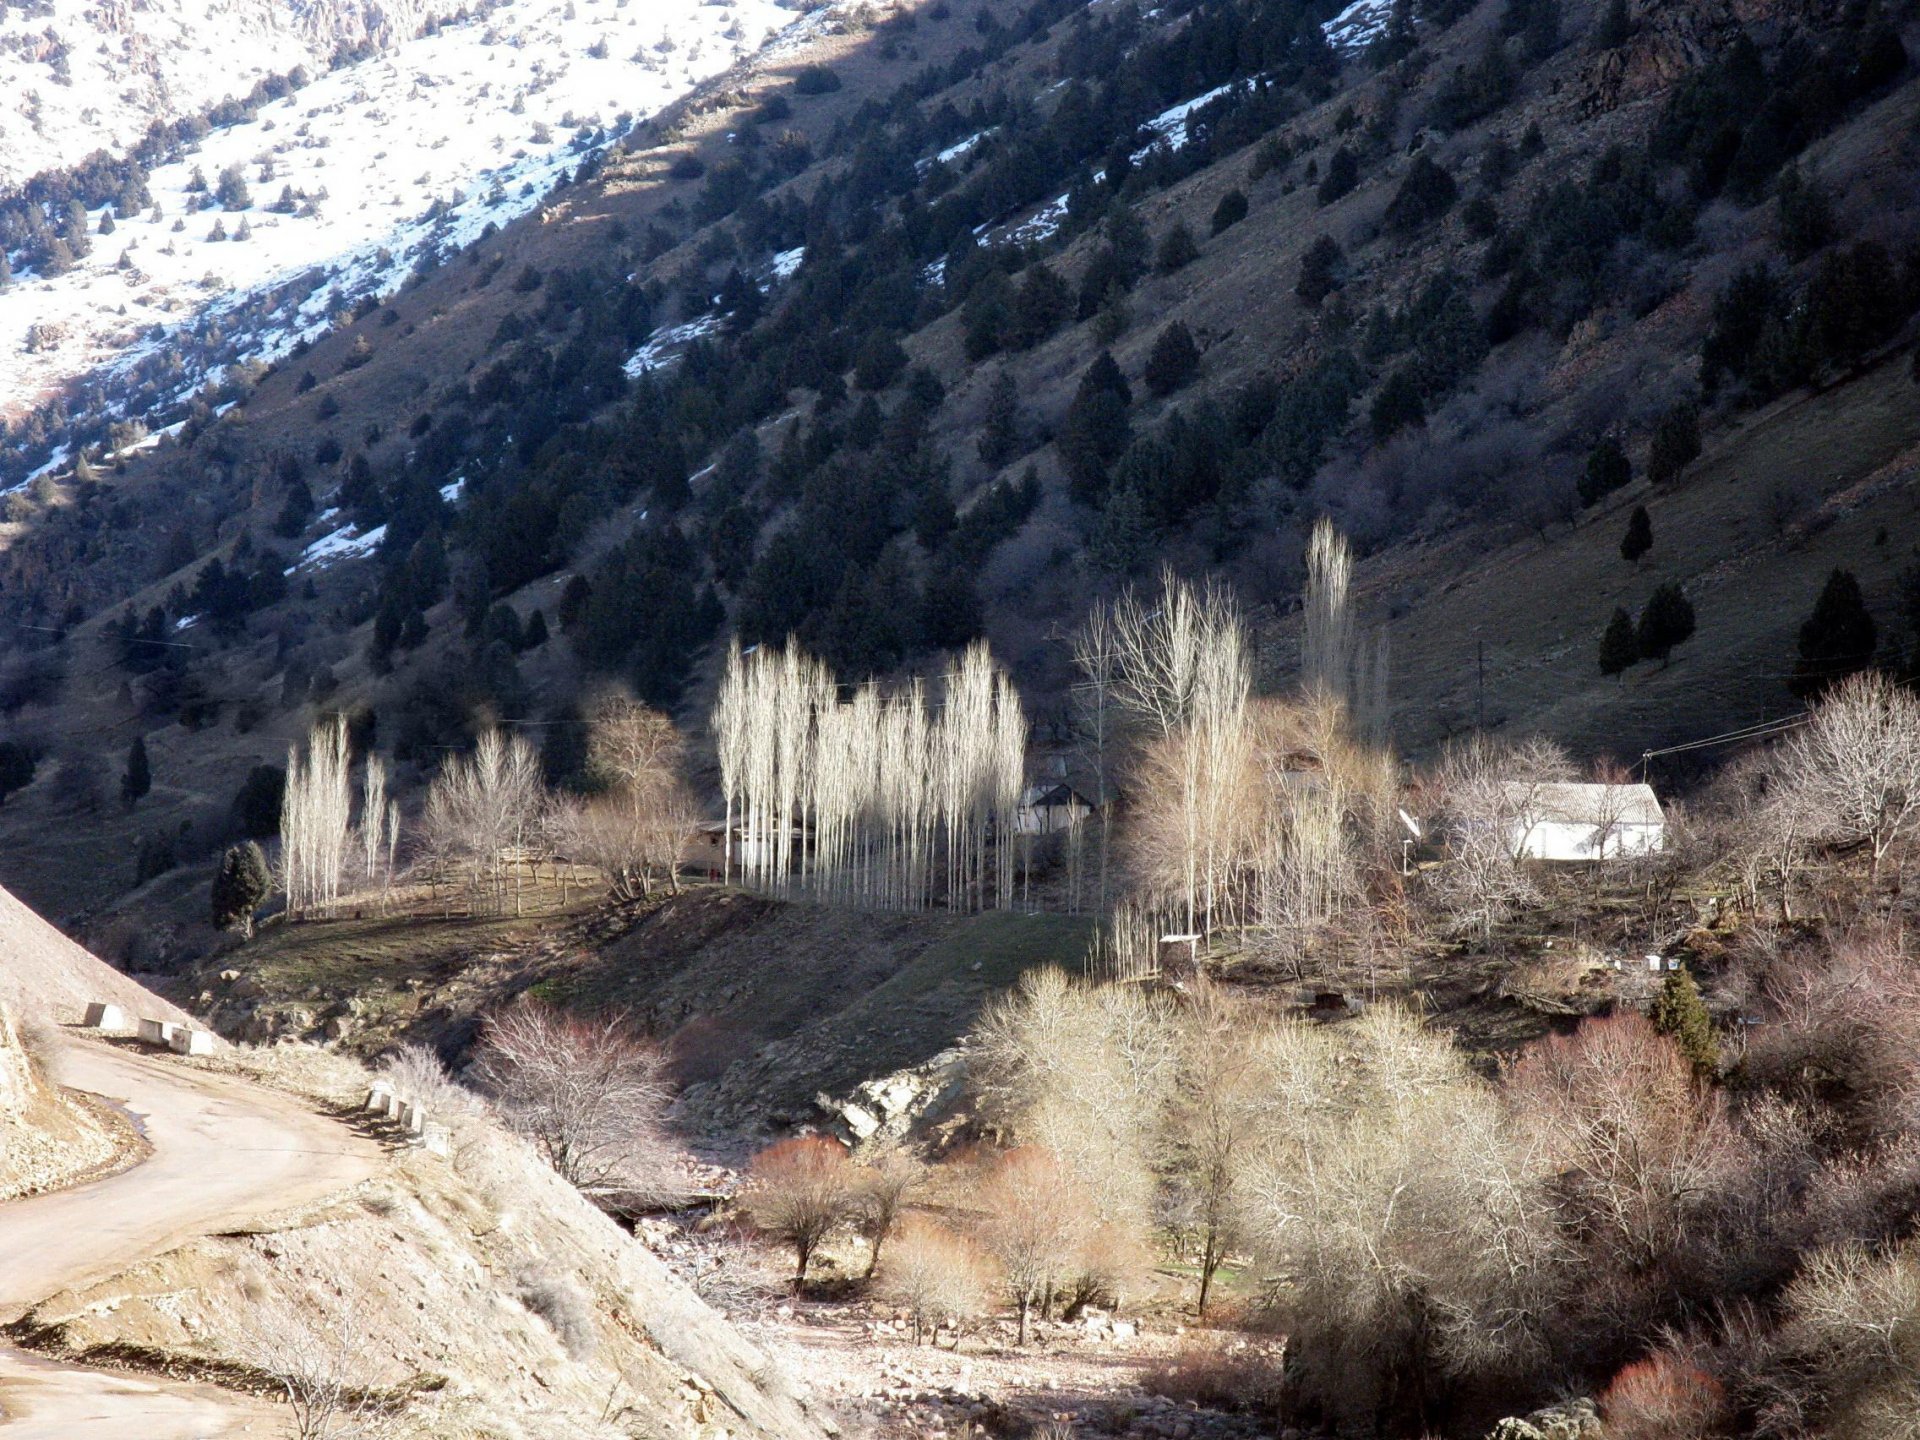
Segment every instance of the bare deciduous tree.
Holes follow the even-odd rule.
[[[1079,983],[1052,967],[1027,972],[1013,992],[990,1005],[970,1040],[973,1070],[983,1100],[1004,1131],[1041,1148],[1071,1173],[1097,1219],[1143,1231],[1153,1215],[1153,1170],[1163,1111],[1176,1076],[1173,1018],[1165,996],[1136,987]]]
[[[866,1278],[871,1279],[879,1266],[883,1248],[894,1231],[909,1196],[925,1182],[926,1170],[919,1160],[902,1145],[894,1144],[882,1147],[859,1167],[856,1180],[856,1223],[870,1246]]]
[[[908,1311],[917,1345],[944,1327],[959,1328],[982,1313],[993,1278],[991,1260],[974,1242],[929,1218],[918,1214],[904,1219],[879,1278],[879,1294]]]
[[[985,1217],[979,1229],[983,1243],[999,1262],[1006,1294],[1018,1313],[1018,1344],[1026,1345],[1033,1308],[1049,1301],[1069,1281],[1097,1224],[1086,1194],[1060,1160],[1040,1146],[1022,1146],[1001,1156],[987,1173],[975,1198]]]
[[[1787,801],[1814,835],[1833,844],[1864,843],[1869,849],[1876,879],[1886,855],[1908,834],[1920,812],[1920,698],[1875,671],[1849,677],[1832,690],[1807,725],[1788,739],[1780,768]]]
[[[340,894],[343,863],[346,857],[351,809],[349,740],[345,716],[335,716],[312,727],[304,758],[296,747],[289,750],[280,828],[282,881],[290,916],[330,912]]]
[[[481,734],[470,756],[450,756],[430,786],[422,822],[423,852],[439,862],[461,864],[467,869],[472,892],[488,901],[496,912],[505,911],[508,868],[517,876],[538,833],[545,794],[537,752],[523,737],[489,730]],[[515,884],[516,908],[520,901],[520,886]]]
[[[922,908],[932,903],[942,875],[947,901],[956,908],[1011,907],[1014,902],[1015,846],[996,840],[1010,831],[1024,779],[1026,723],[1018,696],[983,644],[975,644],[945,678],[937,715],[918,681],[890,695],[868,684],[842,704],[832,674],[794,648],[731,654],[713,719],[729,818],[739,815],[740,864],[745,882],[768,889],[800,889],[831,901],[888,908]]]
[[[473,1081],[493,1099],[510,1126],[533,1141],[556,1171],[585,1194],[623,1205],[666,1203],[685,1193],[685,1179],[663,1118],[671,1098],[662,1053],[616,1018],[583,1019],[525,998],[486,1020],[473,1056]]]
[[[741,1202],[754,1225],[763,1234],[790,1247],[795,1257],[794,1293],[802,1291],[810,1265],[821,1244],[854,1216],[858,1202],[857,1177],[843,1145],[823,1136],[802,1136],[779,1141],[756,1154],[750,1164]]]
[[[1535,901],[1539,892],[1523,861],[1528,835],[1540,822],[1539,796],[1544,785],[1572,779],[1573,769],[1565,754],[1549,742],[1533,738],[1512,746],[1477,736],[1449,747],[1433,779],[1449,848],[1446,862],[1437,869],[1434,887],[1438,899],[1460,924],[1480,929],[1483,939],[1490,938],[1495,925],[1517,906]]]
[[[382,1440],[399,1432],[401,1406],[391,1388],[383,1388],[366,1355],[367,1301],[364,1284],[350,1275],[333,1288],[314,1288],[296,1304],[250,1304],[237,1315],[226,1338],[241,1362],[271,1382],[288,1401],[297,1440]]]

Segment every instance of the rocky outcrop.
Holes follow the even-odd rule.
[[[1604,1430],[1593,1401],[1583,1397],[1538,1410],[1524,1417],[1511,1417],[1501,1420],[1488,1435],[1487,1440],[1598,1440]]]
[[[940,1115],[960,1097],[968,1073],[964,1052],[957,1048],[942,1051],[924,1063],[861,1083],[844,1099],[820,1093],[814,1102],[828,1115],[827,1127],[856,1151],[873,1143],[907,1138]]]

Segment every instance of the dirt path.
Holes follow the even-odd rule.
[[[98,1281],[193,1238],[313,1202],[373,1173],[377,1149],[291,1100],[247,1082],[96,1044],[74,1041],[62,1051],[61,1082],[124,1105],[153,1147],[147,1161],[98,1182],[0,1207],[0,1320],[11,1320],[54,1294]],[[0,1348],[0,1436],[14,1440],[215,1440],[228,1436],[281,1434],[284,1420],[275,1408],[215,1389],[59,1364]]]

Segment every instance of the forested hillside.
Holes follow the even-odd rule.
[[[1536,725],[1625,754],[1791,708],[1796,633],[1833,568],[1859,578],[1876,648],[1905,644],[1914,415],[1902,343],[1920,293],[1911,186],[1915,100],[1905,15],[1885,6],[1581,5],[1529,0],[1400,7],[1380,26],[1335,25],[1327,3],[940,4],[836,7],[564,176],[536,213],[457,251],[425,251],[398,293],[347,296],[331,330],[269,365],[232,365],[156,444],[116,454],[101,414],[78,461],[10,497],[0,599],[15,627],[1,695],[27,775],[70,777],[17,803],[85,808],[143,735],[157,793],[97,826],[148,877],[234,833],[230,799],[320,708],[351,710],[405,766],[427,765],[490,715],[533,725],[555,779],[579,770],[581,697],[608,684],[698,711],[726,630],[751,643],[793,635],[846,676],[914,669],[984,633],[1054,741],[1068,739],[1066,630],[1088,602],[1165,563],[1225,574],[1253,609],[1256,668],[1269,680],[1289,673],[1306,526],[1329,512],[1354,539],[1382,711],[1408,746],[1478,722]],[[24,883],[65,908],[100,899],[134,877],[74,872],[82,846]],[[1616,607],[1637,638],[1600,656]]]

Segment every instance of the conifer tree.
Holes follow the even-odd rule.
[[[272,891],[271,875],[260,845],[250,840],[228,848],[223,855],[211,890],[211,909],[213,922],[222,929],[238,929],[245,938],[252,938],[254,913]]]
[[[121,791],[123,802],[131,807],[150,792],[152,779],[150,764],[143,736],[136,736],[129,749],[126,768],[122,778]]]
[[[1181,388],[1192,380],[1199,368],[1200,352],[1190,332],[1184,323],[1176,320],[1167,326],[1157,339],[1146,364],[1144,379],[1149,391],[1157,397],[1164,397]]]
[[[1713,1024],[1696,983],[1688,970],[1683,966],[1668,971],[1653,1006],[1650,1018],[1656,1030],[1672,1039],[1691,1065],[1697,1078],[1710,1079],[1718,1070],[1719,1054]]]
[[[1626,485],[1632,479],[1632,465],[1623,447],[1616,437],[1604,436],[1595,445],[1589,455],[1584,473],[1578,485],[1579,498],[1584,505],[1592,505],[1605,495]]]
[[[1213,234],[1217,235],[1246,218],[1249,211],[1249,202],[1244,192],[1237,187],[1227,191],[1220,199],[1211,217],[1210,227]]]
[[[1621,543],[1620,552],[1623,558],[1630,563],[1637,563],[1653,546],[1653,534],[1650,518],[1645,506],[1636,506],[1631,515],[1627,529]]]
[[[1162,273],[1173,273],[1198,258],[1199,252],[1198,246],[1184,221],[1176,221],[1164,237],[1158,249],[1155,260],[1156,268]]]
[[[1851,572],[1837,568],[1829,574],[1810,616],[1799,629],[1798,658],[1790,687],[1800,698],[1815,699],[1840,680],[1872,664],[1877,642],[1877,626],[1867,608],[1858,581]]]
[[[1663,666],[1668,662],[1672,649],[1685,642],[1694,632],[1696,619],[1693,606],[1676,584],[1669,582],[1658,586],[1650,597],[1639,618],[1636,635],[1638,650],[1643,658],[1659,660]]]
[[[1691,401],[1683,401],[1666,412],[1658,423],[1651,444],[1648,462],[1648,477],[1657,486],[1677,478],[1687,465],[1701,453],[1697,408]]]
[[[1633,619],[1623,607],[1616,607],[1603,635],[1599,646],[1599,668],[1603,676],[1617,676],[1638,661],[1639,653]]]
[[[1010,370],[1003,368],[996,376],[988,394],[986,418],[978,445],[979,455],[983,462],[996,469],[1003,467],[1020,454],[1019,396],[1017,384]]]

